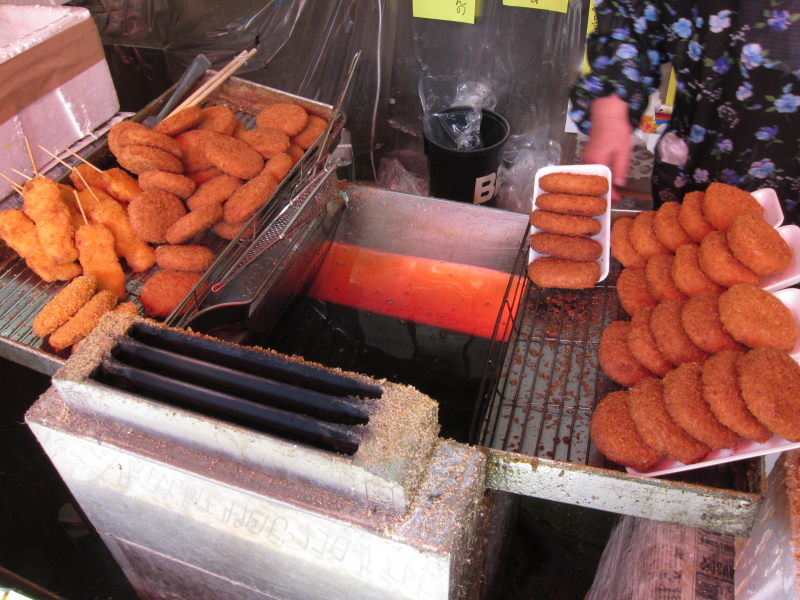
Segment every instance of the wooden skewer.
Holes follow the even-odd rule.
[[[98,172],[102,172],[102,169],[94,165],[90,162],[73,151],[69,149],[66,149],[66,153],[67,152],[84,163],[88,165],[96,171]]]
[[[10,183],[17,193],[22,193],[23,189],[19,184],[3,173],[0,172],[0,175]]]
[[[171,112],[168,117],[188,107],[193,106],[199,103],[231,76],[240,68],[257,52],[258,48],[253,48],[248,51],[242,51],[223,68],[202,85]]]
[[[86,225],[87,224],[88,226],[88,220],[86,216],[80,200],[80,198],[77,191],[73,187],[73,193],[74,195],[80,211]]]
[[[39,175],[34,158],[33,157],[28,138],[23,135],[23,137],[26,147],[28,155],[32,165],[32,170],[35,177],[39,177]]]
[[[95,199],[99,204],[100,200],[97,196],[92,188],[86,180],[81,173],[72,166],[68,164],[56,155],[47,149],[40,145],[38,147],[60,163],[70,169],[77,174],[79,178]]]
[[[10,168],[10,170],[28,180],[30,180],[33,178],[26,174],[14,168]]]

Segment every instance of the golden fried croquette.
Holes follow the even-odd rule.
[[[713,229],[703,215],[702,206],[704,192],[700,191],[693,191],[684,195],[679,209],[678,218],[679,223],[685,232],[696,242],[701,242],[704,237]]]
[[[171,244],[180,244],[190,239],[197,234],[206,230],[222,219],[223,213],[222,204],[211,202],[204,204],[182,216],[169,227],[165,234],[166,241]]]
[[[175,140],[168,136],[149,129],[140,123],[129,121],[124,121],[128,124],[123,128],[121,127],[122,123],[115,125],[109,133],[109,147],[114,155],[119,157],[119,155],[126,146],[144,146],[157,149],[161,151],[169,154],[176,158],[181,159],[183,151],[180,144]],[[113,148],[110,139],[111,133],[116,127],[117,133],[116,142]]]
[[[646,471],[656,464],[663,456],[647,444],[639,434],[630,415],[628,407],[628,391],[614,391],[602,398],[593,413],[590,430],[590,436],[593,443],[606,458],[620,465],[633,468],[640,471]]]
[[[313,115],[309,115],[308,120],[304,128],[297,134],[290,138],[290,143],[296,145],[305,150],[311,147],[326,130],[328,126],[328,122],[323,118]]]
[[[607,209],[607,201],[603,198],[592,196],[585,196],[560,193],[542,193],[537,196],[535,200],[535,206],[538,208],[562,214],[578,216],[591,217],[602,215]]]
[[[540,209],[531,211],[530,222],[532,226],[543,231],[557,234],[575,236],[593,236],[600,232],[601,228],[600,221],[592,217],[566,215],[545,210]]]
[[[155,170],[151,170],[139,174],[138,181],[141,190],[146,191],[153,189],[160,189],[175,195],[183,199],[188,198],[194,191],[196,187],[196,183],[191,179],[181,174]]]
[[[693,437],[713,449],[734,448],[740,441],[739,436],[717,420],[703,396],[702,373],[702,365],[697,362],[688,362],[680,365],[663,377],[664,402],[668,412],[677,425]]]
[[[119,201],[127,204],[137,195],[142,191],[137,182],[129,173],[117,167],[113,167],[102,172],[102,179],[105,185],[101,188],[114,198]]]
[[[141,272],[150,268],[155,262],[154,250],[147,243],[138,236],[131,226],[128,213],[122,205],[114,200],[109,198],[98,203],[91,212],[91,222],[105,225],[114,234],[114,247],[116,254],[124,259],[131,270],[135,272]]]
[[[650,292],[647,283],[646,275],[644,269],[637,269],[626,267],[621,270],[616,283],[618,299],[620,304],[628,315],[633,315],[637,309],[644,306],[655,307],[658,303]]]
[[[207,158],[202,146],[202,142],[211,136],[213,132],[206,130],[193,129],[184,132],[176,136],[175,139],[181,146],[182,150],[182,160],[185,173],[192,173],[211,168],[213,165]]]
[[[712,231],[701,241],[698,253],[698,263],[703,272],[715,283],[726,288],[739,284],[758,285],[760,277],[735,258],[728,246],[724,232],[718,231]]]
[[[309,116],[305,109],[299,105],[291,103],[276,103],[263,108],[256,116],[256,123],[259,128],[271,128],[280,130],[290,137],[297,135],[305,128],[308,122]]]
[[[129,171],[138,175],[149,170],[158,170],[179,173],[183,173],[183,165],[180,159],[167,152],[154,147],[134,145],[130,144],[122,147],[116,155],[116,159],[121,166]]]
[[[35,224],[37,235],[45,252],[54,264],[68,264],[74,262],[79,256],[74,242],[75,230],[69,208],[63,201],[61,188],[54,180],[47,177],[35,177],[24,184],[22,192],[23,198],[23,211]]]
[[[713,354],[726,349],[740,349],[741,345],[733,339],[723,326],[719,312],[719,295],[712,292],[703,292],[688,299],[683,305],[681,312],[681,323],[684,330],[693,343],[706,352]]]
[[[658,254],[650,257],[645,268],[645,272],[648,288],[652,296],[658,301],[669,299],[674,299],[683,300],[687,297],[675,284],[672,278],[673,255],[669,254]]]
[[[177,135],[196,126],[204,117],[204,110],[200,107],[196,105],[188,107],[170,115],[165,118],[154,127],[153,131],[172,137]]]
[[[611,228],[610,237],[610,253],[625,267],[644,269],[646,265],[646,259],[640,255],[634,248],[630,241],[629,234],[631,225],[633,224],[633,217],[624,217],[616,219]]]
[[[126,278],[115,250],[115,239],[111,230],[104,225],[99,223],[82,225],[76,232],[75,239],[79,254],[79,261],[84,274],[96,276],[98,289],[111,291],[118,299],[124,298],[126,294],[125,288]]]
[[[105,313],[113,309],[117,303],[117,297],[113,292],[106,290],[100,290],[91,298],[68,320],[51,334],[48,341],[55,351],[59,352],[77,343],[87,336],[97,324]]]
[[[748,192],[727,184],[719,182],[712,182],[706,190],[702,200],[703,216],[714,229],[721,231],[726,231],[737,216],[747,213],[763,219],[764,209],[752,195]]]
[[[640,256],[646,259],[658,254],[671,254],[670,250],[659,241],[656,237],[653,228],[653,223],[655,211],[649,210],[641,212],[635,216],[628,232],[628,237],[632,246]]]
[[[289,137],[281,131],[276,129],[257,128],[250,130],[244,130],[239,133],[236,138],[243,141],[260,154],[265,159],[269,159],[277,154],[286,152],[289,148],[290,144]]]
[[[215,257],[214,253],[207,247],[200,245],[172,245],[166,244],[157,247],[155,251],[156,263],[163,269],[179,271],[191,271],[202,272],[207,270],[213,262]]]
[[[267,172],[250,180],[237,189],[224,204],[224,220],[228,223],[238,223],[247,220],[262,206],[268,202],[277,188],[277,182]]]
[[[137,306],[134,302],[121,302],[111,311],[115,313],[125,314],[133,316],[139,316],[139,310]]]
[[[603,330],[598,349],[598,358],[599,366],[608,377],[619,384],[628,387],[632,386],[640,380],[652,374],[633,356],[628,347],[627,339],[631,325],[629,321],[613,321]]]
[[[235,192],[241,187],[243,182],[238,178],[223,173],[198,186],[196,190],[192,196],[188,198],[187,203],[188,210],[194,210],[205,203],[214,202],[220,204],[224,202]]]
[[[664,399],[663,383],[659,378],[648,377],[636,384],[629,392],[628,401],[629,411],[637,430],[646,443],[658,451],[684,464],[691,464],[699,461],[711,450],[708,446],[692,437],[676,424],[667,411]]]
[[[703,397],[707,402],[712,412],[722,425],[727,427],[739,435],[762,444],[772,437],[772,433],[759,422],[748,409],[743,399],[739,388],[736,364],[742,352],[737,350],[725,349],[708,358],[702,365],[702,375]]]
[[[305,150],[299,146],[295,144],[291,144],[289,148],[286,153],[290,156],[295,164],[301,160],[305,154]]]
[[[209,161],[215,166],[224,172],[242,179],[250,179],[259,175],[264,165],[264,161],[261,155],[246,143],[233,137],[217,134],[213,134],[201,140],[201,145]]]
[[[676,202],[666,202],[659,207],[654,216],[653,221],[653,230],[657,239],[666,247],[673,252],[682,245],[693,241],[680,224],[678,217],[680,209],[680,204]]]
[[[225,105],[213,105],[202,109],[203,114],[201,119],[197,126],[197,129],[204,130],[209,130],[224,135],[231,135],[236,128],[238,121],[233,111]]]
[[[282,181],[288,174],[291,170],[294,164],[293,160],[289,155],[284,152],[279,152],[271,157],[265,164],[262,173],[268,173],[278,182]]]
[[[644,306],[637,309],[632,315],[627,338],[628,347],[633,357],[654,375],[663,376],[675,367],[671,364],[663,355],[656,344],[649,327],[650,317],[654,307]]]
[[[198,171],[187,173],[187,177],[193,180],[198,186],[214,178],[224,174],[221,170],[213,166],[212,167]]]
[[[551,257],[537,257],[528,266],[528,277],[537,285],[544,288],[580,289],[592,288],[600,278],[600,265],[594,261],[574,261]]]
[[[82,275],[72,280],[63,288],[53,296],[37,314],[34,318],[32,324],[32,332],[39,337],[45,337],[64,323],[71,317],[95,294],[97,287],[97,279],[92,275]]]
[[[758,421],[774,433],[791,442],[800,442],[800,365],[786,352],[773,348],[761,347],[750,350],[738,358],[736,363],[739,385],[746,406]]]
[[[591,238],[563,235],[544,232],[537,232],[532,234],[530,240],[531,248],[538,253],[576,261],[590,261],[597,260],[602,253],[602,245]]]
[[[166,232],[174,223],[186,213],[183,202],[176,196],[162,190],[155,189],[150,191],[143,192],[128,205],[128,213],[131,226],[134,232],[144,241],[157,244],[166,242]]]
[[[227,240],[232,240],[238,237],[244,227],[246,222],[232,223],[228,223],[223,220],[213,226],[213,232],[220,237]],[[247,231],[242,233],[242,237],[255,233],[255,226],[251,225]]]
[[[732,222],[726,233],[726,240],[733,255],[743,264],[757,275],[763,277],[779,273],[788,266],[792,258],[792,250],[776,229],[765,222],[762,218],[749,213],[745,213],[736,217]]]
[[[166,270],[161,269],[152,274],[145,282],[141,289],[139,297],[144,310],[148,316],[156,318],[166,318],[176,309],[201,278],[203,273],[198,272]]]
[[[553,172],[539,177],[539,188],[547,192],[567,194],[586,195],[596,196],[605,195],[609,190],[609,183],[606,177],[598,175],[564,172]]]
[[[671,270],[671,277],[676,287],[687,296],[693,296],[705,292],[721,293],[725,289],[712,281],[700,267],[698,258],[699,252],[699,245],[695,243],[688,243],[679,247],[675,252]]]
[[[775,296],[759,287],[741,284],[733,286],[719,296],[719,312],[722,323],[728,333],[737,341],[752,348],[766,346],[788,351],[793,350],[797,337],[797,327],[793,316],[789,308]]]
[[[684,330],[681,321],[681,315],[684,301],[671,299],[662,301],[653,309],[650,321],[650,328],[657,345],[664,357],[676,366],[686,362],[698,362],[703,360],[708,356],[705,352],[693,343]]]
[[[113,125],[109,130],[107,137],[107,144],[111,153],[116,156],[122,147],[130,143],[131,142],[125,140],[125,134],[128,130],[132,130],[136,129],[138,124],[129,120],[123,120]]]

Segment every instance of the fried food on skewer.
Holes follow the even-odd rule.
[[[125,295],[125,276],[115,250],[115,240],[112,231],[104,225],[98,223],[82,225],[76,233],[76,241],[79,253],[79,260],[85,274],[92,274],[98,279],[98,289],[111,291],[117,298],[122,299]]]
[[[102,316],[117,305],[117,297],[109,290],[100,290],[67,321],[51,334],[48,341],[57,353],[78,342],[88,335],[97,324]]]
[[[23,209],[26,214],[36,225],[36,231],[44,250],[55,264],[67,264],[75,261],[79,257],[74,242],[75,232],[69,210],[62,199],[60,187],[54,180],[44,177],[39,177],[26,182],[23,188]]]
[[[74,279],[58,292],[52,298],[38,313],[34,318],[32,324],[32,332],[39,337],[44,337],[54,331],[72,317],[95,294],[97,286],[97,279],[92,275],[82,275]]]
[[[104,225],[113,233],[115,252],[126,261],[127,265],[135,272],[141,272],[150,268],[155,262],[155,254],[153,248],[138,236],[131,227],[127,212],[121,204],[110,198],[97,203],[90,215],[92,222]]]

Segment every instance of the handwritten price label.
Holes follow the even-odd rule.
[[[569,0],[503,0],[503,5],[508,6],[539,9],[562,13],[566,13],[568,8]]]
[[[476,6],[476,0],[412,0],[412,15],[415,17],[459,22],[464,23],[474,24],[475,20]]]

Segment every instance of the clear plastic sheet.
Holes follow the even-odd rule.
[[[454,101],[483,102],[482,85],[488,90],[493,110],[508,119],[514,139],[535,141],[508,145],[507,167],[516,169],[505,195],[516,196],[526,173],[532,181],[536,169],[561,160],[555,151],[564,146],[568,87],[578,73],[582,61],[588,1],[569,2],[568,13],[504,6],[499,2],[484,3],[474,25],[412,17],[411,1],[367,0],[332,0],[324,3],[305,0],[241,0],[231,4],[206,0],[76,0],[71,3],[91,9],[106,45],[164,50],[171,80],[176,80],[197,53],[204,53],[218,68],[242,50],[258,45],[260,52],[236,75],[279,89],[330,104],[337,99],[353,53],[364,50],[354,82],[345,104],[348,129],[352,132],[356,177],[377,182],[380,159],[396,151],[423,153],[423,116],[425,111],[419,91],[445,81],[453,83],[448,91]],[[428,174],[420,171],[413,174],[424,179]],[[509,205],[521,203],[522,199],[512,198]]]

